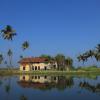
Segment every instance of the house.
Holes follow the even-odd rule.
[[[40,57],[34,57],[36,58],[30,57],[32,58],[24,58],[19,61],[20,65],[20,71],[30,71],[43,70],[49,70],[53,68],[57,69],[55,68],[57,68],[57,63],[54,61],[49,61],[48,59]]]

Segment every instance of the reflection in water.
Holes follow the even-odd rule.
[[[67,88],[71,88],[74,84],[73,78],[68,76],[46,76],[32,75],[24,75],[20,76],[20,81],[18,81],[18,84],[25,88],[25,87],[29,88],[33,88],[43,90],[52,90],[50,89],[55,88],[59,90],[63,90]]]
[[[43,76],[37,75],[22,75],[20,76],[5,76],[0,78],[1,79],[0,94],[0,100],[34,100],[32,99],[38,100],[42,100],[40,99],[47,100],[55,100],[56,97],[57,99],[58,100],[62,100],[71,99],[69,100],[78,99],[76,98],[83,100],[95,100],[96,97],[96,100],[100,100],[100,77],[90,79],[87,77],[76,77],[67,75],[65,76],[49,76],[41,75]],[[89,96],[88,94],[87,92],[89,92]],[[84,91],[84,95],[83,93]],[[41,91],[38,91],[39,90]]]
[[[8,77],[7,80],[5,87],[6,94],[7,92],[9,95],[11,88],[11,77]]]
[[[87,82],[80,82],[79,86],[82,88],[84,88],[95,93],[100,93],[100,84],[99,83],[95,86],[92,85]]]
[[[26,96],[25,95],[21,95],[20,98],[20,100],[28,100]]]
[[[5,88],[5,90],[8,94],[10,91],[10,85],[6,85]]]
[[[2,85],[2,81],[0,79],[0,87]]]

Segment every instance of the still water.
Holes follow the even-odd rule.
[[[1,77],[0,75],[0,100],[100,100],[100,76],[89,76],[85,77],[71,76],[50,76],[28,75],[23,75],[19,76],[5,76]]]

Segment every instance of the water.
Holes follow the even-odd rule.
[[[89,76],[85,77],[71,76],[48,76],[30,75],[23,75],[19,76],[8,76],[0,77],[0,100],[74,100],[72,99],[77,100],[100,100],[100,76]]]

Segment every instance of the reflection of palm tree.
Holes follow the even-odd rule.
[[[10,85],[6,85],[5,88],[6,92],[9,93],[11,88],[10,89]]]
[[[0,84],[1,86],[3,82],[0,80]]]
[[[28,48],[29,48],[29,44],[28,41],[25,41],[22,45],[22,49],[25,50]]]
[[[11,68],[12,66],[12,57],[13,53],[11,49],[9,49],[7,53],[7,54],[9,58],[9,62]]]
[[[11,77],[8,77],[7,80],[7,84],[5,86],[5,90],[9,95],[11,88]]]
[[[20,100],[28,100],[26,96],[22,95],[20,96]]]
[[[68,88],[72,88],[72,87],[74,84],[73,77],[68,77],[70,76],[66,77],[66,87]]]
[[[62,90],[66,89],[67,87],[70,88],[74,85],[74,82],[72,77],[60,76],[58,78],[57,89]]]
[[[88,89],[90,91],[95,92],[99,92],[100,94],[100,84],[94,85],[92,85],[87,82],[80,82],[79,86],[82,88]]]

